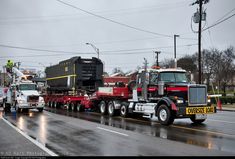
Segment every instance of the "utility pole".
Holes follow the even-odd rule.
[[[159,66],[158,55],[162,52],[158,51],[155,51],[156,55],[156,65]]]
[[[201,21],[202,15],[201,17],[202,13],[202,0],[199,0],[199,16],[200,14],[199,18],[199,22],[198,35],[198,52],[199,56],[198,54],[199,61],[198,59],[199,71],[199,78],[198,76],[199,84],[203,83],[202,82],[202,77],[201,62]]]
[[[176,37],[179,37],[179,35],[174,35],[174,56],[175,68],[177,68],[177,64],[176,53]]]
[[[203,83],[202,82],[202,73],[201,58],[201,29],[202,31],[201,26],[202,20],[204,20],[205,22],[206,15],[207,14],[203,13],[203,18],[202,15],[202,5],[207,3],[210,1],[208,0],[195,0],[197,1],[190,5],[193,5],[198,4],[199,6],[199,13],[195,13],[194,15],[196,16],[194,17],[196,21],[195,22],[195,23],[199,23],[198,26],[198,66],[199,70],[198,79],[199,84]]]

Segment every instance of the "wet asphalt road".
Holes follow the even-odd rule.
[[[79,113],[60,109],[46,108],[49,110],[42,113],[37,112],[37,110],[32,110],[28,113],[14,114],[15,113],[3,114],[3,117],[54,152],[59,155],[72,156],[91,156],[95,155],[102,156],[106,155],[117,156],[137,156],[141,155],[146,156],[171,156],[183,155],[194,156],[202,156],[235,155],[235,119],[234,112],[229,112],[219,111],[217,114],[209,115],[207,120],[204,124],[198,125],[193,125],[189,119],[176,119],[173,125],[169,126],[163,126],[158,123],[157,120],[141,119],[136,119],[130,118],[124,119],[120,117],[113,117],[101,116],[100,114],[92,112],[87,112]]]

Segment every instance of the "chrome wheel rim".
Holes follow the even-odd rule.
[[[160,113],[160,118],[162,121],[166,121],[167,117],[167,113],[165,109],[161,109],[159,115]]]
[[[105,109],[105,104],[103,102],[100,107],[101,112],[104,113]]]
[[[112,105],[111,103],[109,106],[109,114],[112,114],[114,110],[113,106]]]
[[[124,115],[125,115],[126,109],[125,105],[124,107],[123,105],[121,108],[121,114]]]

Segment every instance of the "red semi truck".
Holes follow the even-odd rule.
[[[50,90],[49,93],[45,98],[45,102],[50,106],[60,107],[61,105],[68,107],[68,109],[81,111],[87,108],[98,110],[102,115],[108,114],[109,116],[118,115],[125,117],[129,116],[131,114],[139,114],[150,117],[156,116],[162,125],[169,125],[173,123],[176,118],[190,118],[195,123],[201,123],[205,121],[208,113],[216,113],[216,107],[210,104],[210,100],[207,95],[207,89],[206,85],[193,84],[189,82],[185,70],[179,69],[163,69],[159,68],[153,69],[147,69],[147,64],[144,69],[139,70],[136,80],[130,82],[127,86],[121,82],[117,82],[114,87],[107,87],[99,86],[92,92],[84,91],[84,89],[78,89],[76,88],[72,90],[73,95],[69,95],[68,91],[62,91],[61,94],[54,94]],[[49,79],[60,79],[57,77],[50,77]],[[68,75],[66,77],[68,81]],[[46,73],[48,75],[47,70]],[[76,75],[75,77],[80,75]]]

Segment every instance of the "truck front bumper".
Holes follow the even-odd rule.
[[[19,103],[18,106],[20,108],[34,109],[35,108],[44,108],[45,104],[46,103]]]
[[[209,105],[205,106],[179,106],[177,107],[177,111],[176,116],[179,117],[189,117],[196,114],[211,114],[216,113],[216,106],[212,105]]]

